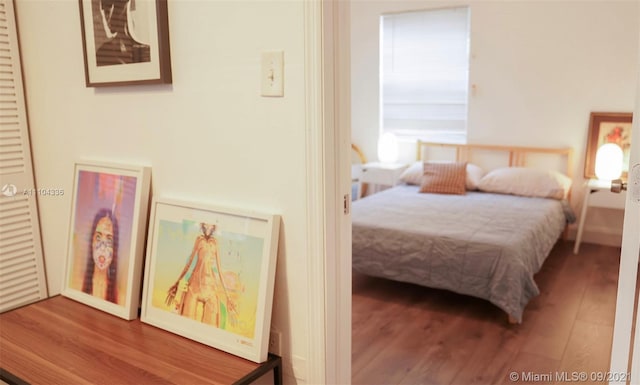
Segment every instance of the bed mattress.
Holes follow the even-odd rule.
[[[401,185],[353,202],[352,208],[353,268],[360,273],[442,289],[486,299],[521,323],[524,308],[531,298],[540,293],[533,277],[540,268],[564,229],[567,221],[562,203],[558,200],[479,192],[468,192],[464,195],[428,194],[418,192],[419,186]]]

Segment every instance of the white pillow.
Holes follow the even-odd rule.
[[[400,177],[400,181],[407,184],[416,185],[421,185],[424,172],[424,162],[418,161],[413,164],[402,173]],[[485,172],[478,166],[467,162],[466,171],[466,179],[465,184],[467,190],[478,190],[478,184]],[[452,163],[450,162],[442,162],[445,163]]]
[[[572,180],[565,175],[555,171],[544,170],[522,167],[507,167],[498,169],[488,172],[480,181],[478,186],[481,191],[516,195],[532,197],[537,197],[559,199],[566,199],[571,186]]]
[[[466,172],[467,172],[466,179],[466,190],[478,190],[478,186],[480,181],[485,174],[484,170],[475,164],[467,163]]]
[[[421,180],[424,172],[423,169],[423,162],[415,162],[406,169],[403,172],[400,176],[399,179],[401,182],[412,185],[421,185]]]

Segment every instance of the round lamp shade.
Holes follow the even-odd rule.
[[[610,180],[618,179],[622,175],[623,161],[623,151],[620,146],[613,143],[606,143],[597,150],[595,165],[595,173],[598,179],[611,181]]]
[[[378,143],[378,158],[380,162],[385,163],[395,163],[398,159],[398,146],[397,139],[395,135],[391,133],[385,133],[380,136]]]

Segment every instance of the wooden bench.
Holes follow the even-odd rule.
[[[61,296],[57,296],[0,314],[0,379],[10,384],[197,384],[249,384],[273,370],[274,384],[282,384],[282,362],[280,357],[270,354],[266,362],[258,364],[143,323],[139,319],[128,321]]]

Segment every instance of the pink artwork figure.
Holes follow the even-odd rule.
[[[91,255],[88,257],[83,280],[82,291],[113,303],[117,303],[118,294],[117,289],[117,262],[118,240],[118,228],[117,221],[111,210],[107,209],[102,209],[95,216],[93,222],[89,249]]]
[[[168,290],[165,304],[170,305],[177,302],[176,312],[186,317],[221,328],[225,327],[228,314],[232,321],[236,314],[236,307],[235,302],[228,292],[221,270],[217,240],[214,236],[216,226],[212,224],[201,223],[202,234],[197,237],[192,251],[186,264],[175,283]],[[180,284],[184,277],[186,281],[186,288],[184,284]],[[199,305],[201,309],[201,315],[197,316]],[[176,298],[177,294],[183,298]]]

